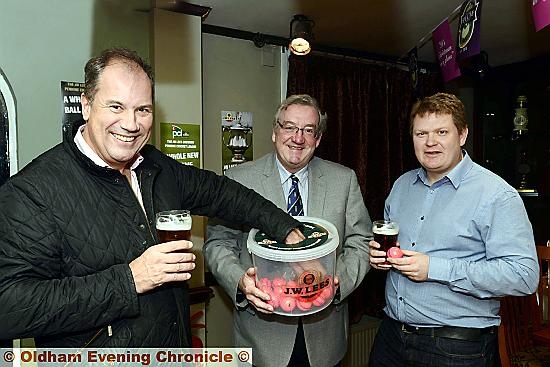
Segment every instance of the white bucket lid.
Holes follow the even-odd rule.
[[[338,247],[339,241],[339,236],[336,227],[331,223],[325,220],[319,218],[304,216],[296,216],[295,219],[305,223],[310,223],[322,227],[328,234],[327,238],[319,238],[312,242],[312,237],[308,238],[300,243],[293,245],[282,244],[275,241],[269,241],[270,243],[259,243],[255,240],[256,234],[260,231],[257,229],[252,229],[249,234],[247,244],[248,251],[252,254],[256,255],[265,259],[282,262],[288,262],[305,261],[320,258],[332,252]]]

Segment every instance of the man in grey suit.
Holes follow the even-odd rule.
[[[314,314],[298,317],[273,314],[273,307],[267,303],[269,295],[255,286],[255,271],[246,244],[248,229],[238,228],[228,224],[210,223],[208,229],[208,239],[204,246],[205,258],[209,267],[220,284],[231,298],[236,308],[234,315],[234,346],[252,347],[253,364],[260,367],[303,366],[336,366],[343,358],[347,349],[348,323],[347,296],[358,287],[370,267],[369,262],[368,243],[372,236],[372,224],[360,191],[355,173],[349,168],[315,157],[314,153],[326,128],[326,116],[322,115],[316,100],[308,95],[294,95],[282,102],[277,111],[273,125],[272,138],[276,151],[257,160],[240,165],[227,171],[226,175],[263,195],[281,208],[287,209],[286,198],[292,186],[292,175],[297,177],[303,208],[303,215],[321,218],[335,224],[342,242],[338,245],[335,283],[338,287],[334,300],[330,306]]]

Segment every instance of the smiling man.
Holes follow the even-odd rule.
[[[253,347],[253,364],[259,367],[304,366],[333,367],[342,360],[347,349],[348,314],[346,297],[358,286],[369,269],[368,256],[368,240],[372,238],[371,222],[354,172],[344,166],[315,157],[314,153],[326,129],[326,116],[322,114],[317,101],[309,95],[292,95],[282,102],[277,110],[273,124],[272,135],[275,151],[260,158],[256,161],[243,164],[227,171],[226,175],[253,189],[293,215],[305,215],[324,219],[336,225],[341,241],[337,249],[336,280],[338,291],[333,303],[322,311],[302,317],[291,317],[274,314],[269,295],[255,286],[255,271],[246,243],[247,229],[238,230],[229,226],[209,224],[208,239],[204,246],[205,258],[214,275],[234,302],[234,346]],[[300,200],[286,201],[295,192],[299,192]]]
[[[152,92],[150,86],[151,82],[146,72],[140,72],[139,67],[123,60],[113,61],[103,70],[101,78],[101,89],[97,84],[88,82],[87,87],[81,98],[83,119],[88,122],[82,132],[83,138],[101,159],[111,167],[123,172],[129,170],[128,163],[134,161],[142,147],[146,144],[149,138],[153,121]],[[94,69],[92,62],[88,68],[89,79],[97,77],[91,75]]]
[[[0,339],[34,338],[38,347],[187,347],[191,346],[187,284],[196,257],[188,250],[193,246],[189,240],[159,243],[155,229],[155,212],[185,208],[193,214],[228,219],[262,229],[281,241],[297,242],[305,237],[295,229],[299,222],[256,193],[230,179],[177,162],[147,143],[153,124],[153,79],[151,67],[132,51],[115,47],[89,60],[85,67],[85,90],[81,98],[84,121],[63,126],[63,142],[42,154],[0,188]]]
[[[388,258],[389,265],[383,265],[385,253],[378,250],[380,244],[370,241],[370,263],[374,268],[387,270],[385,317],[378,331],[371,354],[369,366],[408,367],[429,367],[450,366],[493,367],[498,350],[496,329],[500,322],[498,297],[529,294],[535,292],[538,282],[539,272],[532,230],[522,200],[516,190],[495,174],[474,163],[462,148],[466,141],[468,131],[463,104],[455,95],[439,93],[415,103],[411,115],[411,130],[415,154],[422,168],[407,172],[396,181],[385,204],[385,218],[399,223],[398,241],[404,255],[400,258]]]

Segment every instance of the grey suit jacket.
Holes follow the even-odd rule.
[[[360,283],[369,269],[368,241],[372,238],[372,225],[360,191],[355,173],[350,169],[338,164],[314,157],[308,165],[308,216],[322,218],[334,224],[341,240],[337,250],[336,274],[339,278],[340,297],[322,311],[302,317],[308,357],[312,366],[334,366],[344,357],[347,347],[348,325],[347,297]],[[260,367],[268,366],[279,367],[286,366],[289,362],[296,334],[298,318],[273,314],[269,315],[258,312],[246,301],[239,303],[236,296],[239,279],[253,263],[246,247],[247,229],[209,222],[207,240],[204,246],[205,260],[218,281],[232,299],[236,307],[234,314],[234,346],[252,347],[253,364]],[[286,200],[282,188],[274,152],[255,161],[243,164],[226,171],[227,176],[258,192],[281,208],[286,209]]]

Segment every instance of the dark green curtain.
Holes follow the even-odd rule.
[[[401,68],[340,57],[309,55],[305,57],[292,55],[289,60],[287,95],[306,93],[316,98],[322,108],[328,115],[328,127],[316,152],[319,157],[342,164],[355,170],[364,199],[372,220],[383,218],[383,210],[384,202],[394,181],[403,173],[418,166],[412,146],[412,141],[409,132],[409,115],[412,105],[416,99],[409,73]],[[385,272],[371,271],[367,276],[362,287],[356,291],[350,302],[352,306],[352,318],[358,318],[364,313],[380,315],[384,300],[383,296]],[[443,89],[439,74],[419,74],[419,85],[417,89],[422,95],[430,95]]]

